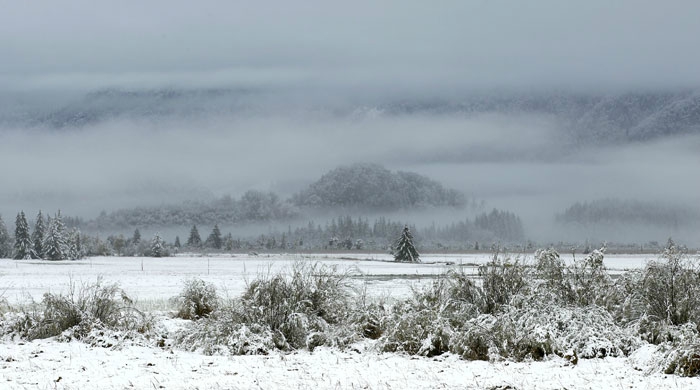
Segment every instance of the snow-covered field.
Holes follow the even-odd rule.
[[[630,358],[581,359],[575,367],[557,357],[541,362],[504,362],[494,363],[461,360],[452,355],[430,358],[377,353],[369,342],[347,351],[319,348],[312,352],[277,353],[266,356],[209,356],[177,350],[132,346],[115,349],[90,346],[80,342],[60,343],[51,339],[30,342],[8,341],[0,346],[0,389],[233,389],[380,388],[531,389],[700,389],[700,379],[646,372],[644,348]],[[444,272],[450,263],[467,267],[487,261],[490,255],[424,255],[422,264],[399,264],[382,261],[391,257],[379,254],[317,255],[282,255],[151,258],[121,258],[99,257],[77,261],[61,262],[0,260],[0,285],[9,304],[22,304],[32,299],[39,302],[43,293],[65,291],[70,283],[92,283],[100,277],[107,282],[116,282],[129,294],[148,307],[149,303],[158,309],[167,308],[167,300],[182,289],[183,281],[194,277],[213,282],[224,295],[235,296],[242,292],[247,281],[259,274],[287,269],[297,260],[319,261],[352,272],[359,287],[365,285],[369,295],[399,298],[409,294],[412,285],[428,282],[434,275]],[[618,269],[641,267],[652,256],[612,255],[605,258],[606,267]],[[161,326],[178,326],[178,320],[163,318]]]
[[[490,260],[491,254],[478,254],[422,255],[422,264],[404,264],[391,262],[392,256],[385,254],[354,253],[350,254],[303,254],[200,256],[182,256],[166,258],[117,257],[96,257],[77,261],[55,262],[38,260],[24,261],[0,259],[0,288],[5,289],[4,297],[11,303],[24,303],[32,299],[39,302],[44,292],[65,292],[71,283],[94,283],[99,276],[104,282],[116,282],[133,298],[142,303],[167,300],[178,293],[187,279],[198,278],[215,284],[224,295],[236,296],[244,290],[247,280],[253,280],[258,274],[288,269],[297,261],[311,261],[336,266],[339,272],[349,271],[359,286],[366,283],[368,295],[392,298],[404,297],[411,293],[411,288],[430,281],[433,276],[445,272],[451,265],[463,267],[466,272],[477,272],[473,265],[482,264]],[[654,256],[634,255],[610,255],[605,258],[606,267],[617,270],[643,267],[646,261]],[[561,255],[565,261],[571,262],[571,255]],[[532,258],[524,258],[526,263]]]
[[[38,340],[31,343],[4,345],[0,352],[0,388],[5,389],[495,389],[697,389],[700,385],[700,379],[678,377],[671,375],[647,375],[633,368],[628,359],[613,358],[582,360],[575,366],[566,365],[563,359],[557,358],[542,362],[521,363],[470,361],[461,360],[453,355],[430,358],[368,352],[359,353],[320,348],[311,353],[304,351],[264,356],[207,356],[181,351],[165,352],[161,349],[142,347],[127,347],[118,351],[97,347],[91,347],[79,342],[59,343],[49,340]]]

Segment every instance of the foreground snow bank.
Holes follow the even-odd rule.
[[[648,374],[634,369],[625,358],[613,358],[582,360],[574,366],[559,358],[538,362],[511,363],[507,362],[491,363],[480,361],[464,361],[453,355],[430,358],[368,352],[342,351],[320,347],[313,352],[300,351],[289,354],[278,353],[265,356],[209,356],[176,350],[172,351],[155,348],[131,346],[118,350],[95,347],[79,342],[60,343],[50,338],[23,343],[5,343],[0,354],[0,387],[4,389],[121,389],[129,388],[204,389],[260,388],[269,389],[283,388],[290,389],[360,388],[383,389],[393,388],[518,389],[697,389],[700,383],[698,378],[684,378],[672,375]]]

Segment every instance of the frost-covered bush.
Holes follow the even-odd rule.
[[[265,274],[249,283],[243,295],[218,310],[212,312],[210,316],[193,324],[176,337],[176,343],[188,349],[201,349],[208,353],[253,354],[267,353],[272,349],[288,350],[304,348],[311,350],[320,345],[344,346],[352,340],[355,335],[352,324],[348,322],[352,315],[351,296],[347,282],[347,275],[338,273],[335,267],[300,262],[293,265],[289,273]]]
[[[486,313],[493,313],[503,305],[511,304],[511,300],[517,295],[524,294],[528,286],[528,268],[522,264],[519,258],[512,259],[508,258],[503,259],[495,254],[493,260],[481,266],[478,271],[482,280],[483,302],[482,311]]]
[[[482,315],[469,321],[453,335],[450,345],[450,350],[466,359],[495,360],[501,358],[506,358],[518,361],[527,359],[540,360],[549,355],[563,356],[568,355],[584,358],[593,358],[609,356],[624,356],[637,346],[637,341],[616,324],[610,314],[602,308],[593,306],[585,308],[565,306],[532,300],[522,308],[507,307],[497,315]]]
[[[698,327],[693,323],[688,323],[680,326],[672,326],[669,330],[671,340],[661,345],[659,349],[663,354],[663,358],[661,367],[666,374],[674,374],[691,377],[700,375],[700,336],[698,333]]]
[[[650,261],[645,268],[640,290],[646,311],[649,315],[661,321],[666,321],[671,324],[678,325],[691,321],[700,323],[700,273],[689,261],[685,252],[676,246],[670,239],[668,244],[658,261]]]
[[[645,305],[641,291],[641,282],[643,278],[643,272],[639,270],[626,271],[618,277],[608,289],[607,295],[605,301],[605,307],[622,327],[640,319],[646,312]]]
[[[497,346],[499,341],[494,337],[494,332],[498,322],[498,318],[491,314],[484,314],[469,320],[460,331],[454,332],[450,340],[449,346],[449,350],[467,360],[497,360],[501,358],[500,352]]]
[[[267,354],[279,346],[283,346],[282,339],[280,334],[261,324],[247,324],[242,321],[241,308],[237,306],[240,302],[233,301],[227,306],[220,308],[210,316],[195,322],[185,329],[177,333],[174,338],[175,346],[191,351],[198,350],[207,355],[219,354],[224,355],[254,355]]]
[[[431,356],[447,352],[450,340],[455,329],[461,326],[470,319],[477,316],[483,303],[483,296],[481,291],[467,274],[460,271],[451,271],[437,279],[427,288],[414,292],[412,298],[395,304],[391,313],[386,320],[385,331],[378,344],[382,350],[388,352],[405,352],[411,354]]]
[[[151,321],[134,307],[130,298],[115,284],[102,284],[100,280],[93,284],[85,284],[79,287],[71,283],[68,295],[46,293],[37,309],[33,311],[18,313],[6,327],[4,331],[29,340],[57,336],[64,340],[83,339],[95,329],[112,330],[124,332],[146,333],[152,326]]]
[[[581,306],[596,305],[605,307],[610,298],[611,289],[614,284],[603,263],[605,247],[589,253],[582,261],[575,261],[573,265],[569,268],[569,275],[572,297],[576,305]]]
[[[515,346],[516,358],[523,358],[527,356],[522,354],[533,346],[540,348],[547,354],[553,354],[562,355],[573,350],[579,358],[592,358],[610,356],[623,356],[629,353],[637,344],[636,339],[616,324],[612,316],[603,308],[596,306],[581,307],[561,306],[554,304],[533,301],[526,308],[513,310],[503,315],[505,326],[511,323],[515,330]]]
[[[312,332],[326,332],[329,325],[338,325],[348,318],[350,310],[350,294],[347,275],[338,273],[336,267],[331,267],[317,263],[298,262],[293,265],[290,275],[279,274],[275,275],[263,275],[249,284],[241,299],[242,316],[244,322],[261,324],[281,333],[290,348],[302,348],[306,346],[306,337]]]
[[[648,344],[637,351],[631,356],[631,362],[636,369],[642,370],[648,373],[659,372],[684,376],[700,376],[700,336],[697,325],[693,323],[687,323],[682,325],[668,325],[663,328],[663,341],[656,345],[652,345]]]
[[[190,319],[194,320],[207,317],[218,307],[219,301],[215,286],[200,279],[192,279],[185,282],[185,286],[181,292],[174,300],[178,310],[177,317],[185,319]]]
[[[534,277],[536,284],[535,289],[541,294],[548,295],[552,298],[561,300],[565,302],[570,302],[573,297],[572,288],[568,276],[568,270],[564,262],[560,257],[558,252],[552,248],[548,249],[540,249],[535,252],[535,272]]]
[[[385,352],[404,352],[410,354],[430,356],[438,355],[448,351],[449,340],[453,332],[452,328],[447,317],[434,308],[425,307],[421,308],[415,306],[409,301],[405,301],[394,306],[386,331],[380,340],[380,348]]]
[[[535,271],[531,281],[535,286],[534,291],[541,296],[556,300],[563,304],[582,306],[595,305],[607,307],[616,304],[614,293],[614,282],[603,265],[605,247],[588,254],[583,260],[575,261],[573,265],[567,266],[554,249],[541,249],[535,252]]]

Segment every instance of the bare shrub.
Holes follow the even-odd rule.
[[[452,329],[447,318],[430,308],[417,309],[409,300],[395,305],[392,312],[386,332],[380,340],[380,349],[386,352],[403,352],[412,354],[431,356],[438,355],[447,351]]]
[[[211,315],[193,323],[188,327],[174,335],[174,345],[189,351],[200,351],[207,355],[219,354],[224,355],[264,355],[282,345],[281,335],[274,333],[270,328],[260,324],[247,324],[242,322],[240,302],[234,299],[229,305],[225,305]]]
[[[667,324],[663,330],[663,337],[664,341],[658,344],[650,360],[651,364],[650,371],[662,372],[666,374],[673,374],[692,377],[700,375],[700,335],[698,331],[698,327],[693,322],[680,325],[673,325]]]
[[[535,289],[544,295],[549,295],[553,298],[566,302],[573,301],[573,294],[572,287],[569,281],[567,267],[561,259],[558,252],[552,248],[548,249],[540,249],[535,252],[535,274],[534,276],[536,284]]]
[[[482,311],[486,313],[495,313],[501,306],[511,304],[511,299],[516,296],[525,293],[528,286],[528,270],[518,257],[512,259],[509,257],[502,258],[496,252],[491,261],[479,267],[479,275],[482,279],[483,303]]]
[[[497,360],[501,357],[498,345],[499,341],[494,336],[494,331],[497,325],[498,318],[493,315],[489,314],[484,314],[469,320],[461,330],[453,334],[450,341],[449,350],[463,358],[469,360]]]
[[[347,275],[338,273],[336,268],[316,263],[297,262],[293,265],[290,276],[281,274],[270,276],[264,275],[249,284],[241,299],[242,314],[244,322],[263,324],[272,330],[281,332],[290,348],[302,348],[306,346],[306,337],[312,332],[326,332],[329,325],[339,324],[347,318],[350,307],[350,296]]]
[[[215,286],[200,279],[192,279],[185,282],[185,286],[179,295],[174,299],[178,309],[177,317],[185,319],[195,320],[209,316],[218,308],[219,300]]]
[[[540,360],[549,355],[563,356],[567,355],[588,358],[611,356],[623,356],[630,352],[637,344],[634,337],[626,335],[625,331],[615,324],[609,313],[602,308],[593,306],[585,308],[566,306],[539,301],[534,296],[531,301],[522,308],[508,306],[496,316],[483,315],[469,321],[457,332],[453,335],[450,345],[450,350],[466,359],[495,360],[505,358],[516,360]]]
[[[21,313],[14,321],[10,328],[11,332],[29,340],[60,335],[62,340],[81,339],[88,335],[93,329],[108,329],[145,334],[150,329],[152,324],[141,312],[134,308],[133,303],[123,291],[115,284],[104,284],[99,280],[93,284],[84,284],[79,287],[71,281],[68,295],[45,293],[39,310]]]
[[[700,321],[700,275],[690,262],[685,251],[677,247],[670,238],[669,243],[661,255],[659,261],[651,261],[646,266],[641,284],[641,292],[648,314],[658,320],[665,321],[671,324],[677,325],[692,321],[696,322]]]
[[[212,312],[210,317],[196,323],[176,337],[176,342],[186,348],[200,348],[209,354],[224,351],[234,354],[254,354],[267,353],[272,349],[287,350],[305,348],[312,350],[321,345],[343,346],[352,339],[352,326],[346,323],[351,316],[350,292],[346,274],[337,273],[336,268],[316,263],[297,262],[293,265],[289,273],[263,274],[248,284],[244,294],[219,310]]]
[[[606,307],[610,299],[611,289],[614,284],[603,263],[604,257],[605,247],[595,250],[590,253],[581,261],[575,261],[573,265],[569,269],[569,274],[573,303],[580,306],[596,305]]]
[[[389,352],[405,352],[411,354],[431,356],[441,354],[449,350],[450,339],[455,329],[460,328],[465,322],[479,314],[479,307],[483,305],[483,295],[470,276],[461,271],[450,271],[436,280],[429,287],[418,291],[414,291],[413,298],[394,305],[391,314],[387,319],[386,330],[379,343],[381,350]]]

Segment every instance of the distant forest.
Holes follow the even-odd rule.
[[[147,255],[155,253],[162,256],[170,251],[189,250],[235,251],[240,250],[345,250],[356,249],[390,250],[405,225],[415,232],[416,242],[424,249],[479,249],[479,245],[491,245],[495,243],[521,243],[526,239],[520,218],[513,213],[496,209],[446,225],[416,226],[410,221],[393,221],[385,217],[370,218],[358,216],[367,213],[379,215],[383,212],[405,211],[409,216],[412,211],[446,207],[461,211],[469,204],[462,193],[445,188],[437,182],[418,174],[406,172],[392,172],[378,165],[359,164],[334,169],[304,190],[285,200],[272,192],[247,191],[238,200],[228,196],[209,202],[187,202],[177,205],[168,205],[117,210],[111,213],[103,212],[95,219],[86,221],[80,218],[62,217],[53,220],[62,224],[61,231],[70,231],[80,245],[80,252],[65,257],[77,258],[87,255]],[[221,232],[220,227],[236,226],[245,228],[248,224],[269,224],[278,228],[263,234]],[[4,249],[0,255],[16,254],[18,250],[9,250],[19,242],[9,234],[4,224],[0,223],[0,244]],[[152,231],[163,229],[183,231],[171,243],[157,234],[152,238],[141,239],[140,229]],[[22,258],[44,256],[37,250],[20,252]],[[99,239],[99,232],[125,232],[107,236],[105,240]],[[212,228],[211,233],[204,232],[204,239],[196,226]],[[30,221],[18,231],[26,232],[15,236],[28,234]],[[25,220],[24,213],[20,212],[17,220]],[[278,227],[287,225],[286,231]]]
[[[563,213],[557,214],[556,221],[560,223],[571,224],[590,225],[613,224],[640,224],[671,228],[683,227],[697,223],[700,216],[697,211],[658,203],[633,200],[626,200],[614,199],[601,199],[588,202],[578,202],[567,208]]]
[[[335,215],[347,213],[358,214],[365,212],[378,213],[402,210],[418,210],[440,207],[461,209],[470,204],[473,208],[477,203],[473,200],[469,203],[465,196],[457,191],[443,187],[440,183],[415,173],[405,172],[392,172],[379,165],[371,164],[358,164],[335,169],[324,175],[306,189],[285,200],[275,193],[252,190],[247,191],[238,200],[228,196],[209,202],[194,201],[151,207],[141,207],[117,210],[109,213],[103,212],[93,220],[75,219],[66,218],[67,224],[88,231],[101,231],[140,228],[155,228],[194,225],[225,225],[266,222],[288,222],[296,220],[308,220],[308,215],[320,212],[330,212]]]

